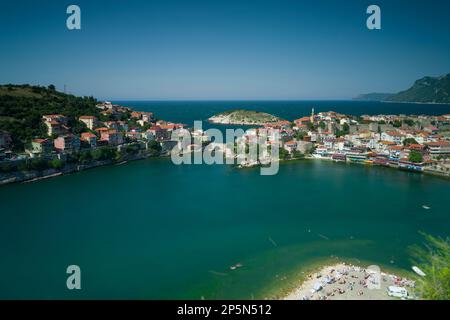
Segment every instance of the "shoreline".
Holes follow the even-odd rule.
[[[368,268],[343,262],[329,263],[322,264],[311,271],[289,292],[281,296],[280,300],[387,300],[400,299],[388,295],[388,286],[395,286],[401,287],[407,289],[408,297],[401,299],[417,299],[415,292],[415,282],[410,279],[380,270],[380,273],[375,273],[372,268]]]
[[[279,160],[279,163],[287,163],[297,161],[311,160],[314,161],[324,161],[330,163],[340,163],[352,165],[363,165],[369,167],[379,167],[392,169],[400,171],[413,173],[416,174],[422,174],[446,179],[450,179],[450,173],[446,174],[442,172],[438,172],[427,170],[421,171],[423,172],[408,170],[402,170],[396,167],[389,165],[385,166],[377,164],[368,164],[349,161],[336,161],[330,158],[318,158],[310,156],[306,156],[302,158],[282,159]],[[251,168],[263,166],[260,164],[255,164],[251,165],[240,166],[237,168],[242,169]]]
[[[413,104],[428,105],[426,104],[433,105],[450,105],[450,103],[446,103],[432,102],[415,102],[397,101],[379,101],[377,102],[388,103],[396,103],[409,104]],[[366,101],[368,100],[363,100]]]
[[[0,187],[8,185],[23,183],[24,184],[36,182],[77,173],[80,172],[97,168],[111,166],[126,165],[127,163],[152,158],[167,158],[166,154],[155,155],[147,154],[143,154],[135,157],[117,161],[113,160],[105,160],[86,164],[68,165],[62,169],[58,170],[54,169],[50,169],[42,171],[24,171],[11,173],[9,176],[1,177],[0,182]]]
[[[100,161],[100,163],[94,163],[82,165],[81,164],[70,168],[65,168],[61,170],[49,169],[47,174],[43,171],[33,171],[15,172],[8,176],[0,178],[0,186],[8,185],[18,183],[30,183],[67,175],[83,171],[111,165],[124,165],[130,162],[148,159],[149,158],[164,158],[168,156],[167,154],[155,155],[144,154],[134,158],[118,161]],[[373,165],[375,164],[368,165],[368,164],[345,161],[344,164],[371,166],[381,167],[419,174],[442,178],[446,179],[450,179],[450,174],[448,174],[426,170],[421,172],[402,170],[391,166]],[[279,163],[287,163],[297,161],[311,160],[314,161],[324,161],[333,163],[337,163],[340,161],[335,161],[330,158],[318,158],[310,156],[303,157],[305,158],[281,159],[280,158]],[[237,167],[237,168],[242,169],[257,167],[261,166],[261,164],[255,164],[257,165]]]

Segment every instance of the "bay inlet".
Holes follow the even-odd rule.
[[[1,257],[0,298],[73,299],[91,298],[132,299],[196,299],[241,298],[245,299],[275,297],[291,289],[293,280],[301,276],[302,272],[322,263],[339,259],[372,263],[398,270],[411,270],[409,247],[422,242],[420,231],[439,236],[447,236],[449,229],[450,188],[447,179],[384,168],[306,160],[284,162],[276,176],[260,176],[258,168],[241,170],[226,165],[174,165],[167,157],[132,162],[125,165],[105,167],[31,183],[0,186],[0,231]],[[203,120],[222,109],[233,109],[229,102],[218,105],[191,106],[188,102],[184,107],[161,103],[129,103],[132,107],[155,111],[169,120],[190,124],[194,120]],[[248,106],[286,118],[307,114],[306,107],[284,104],[248,102]],[[75,292],[66,290],[66,267],[72,264],[79,265],[82,271],[82,290]],[[418,113],[446,113],[448,106],[435,106],[434,112],[425,105],[417,105]],[[333,102],[323,103],[323,109],[351,113],[337,108]],[[347,108],[359,108],[361,103],[346,102]],[[369,109],[375,114],[390,110]],[[400,113],[392,104],[390,113]],[[242,266],[231,271],[238,263]]]

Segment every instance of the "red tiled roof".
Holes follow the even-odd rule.
[[[81,138],[86,138],[84,139],[90,138],[94,138],[98,137],[94,134],[90,132],[85,132],[81,133]]]
[[[446,147],[450,146],[450,141],[435,141],[437,142],[433,142],[425,143],[429,146],[436,147]]]
[[[48,141],[48,139],[33,139],[32,142],[39,143],[44,143]]]

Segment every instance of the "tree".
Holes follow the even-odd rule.
[[[48,164],[49,166],[50,167],[54,169],[60,169],[64,166],[64,162],[62,160],[58,159],[52,159],[54,160],[50,160]]]
[[[321,121],[319,124],[319,126],[323,131],[326,127],[326,126],[325,122]]]
[[[342,127],[342,130],[338,130],[336,134],[336,136],[341,137],[339,136],[343,136],[349,133],[350,131],[350,126],[346,123],[344,123]]]
[[[393,123],[393,126],[397,128],[401,127],[401,123],[402,124],[399,120],[395,120]]]
[[[438,238],[422,233],[425,238],[426,242],[424,246],[415,246],[410,249],[415,262],[425,274],[425,276],[418,278],[417,287],[421,298],[428,300],[450,300],[450,238]]]
[[[412,144],[418,144],[418,142],[413,138],[407,138],[403,141],[403,145],[406,146],[408,146]]]
[[[292,157],[298,159],[302,159],[304,158],[304,154],[301,152],[297,150],[294,150],[292,153]]]
[[[422,153],[418,152],[419,151],[412,150],[409,155],[409,161],[411,162],[418,163],[422,163],[423,161],[423,157]]]
[[[290,157],[290,153],[284,148],[281,147],[279,150],[279,159],[284,160],[288,159]]]
[[[81,152],[78,156],[78,162],[82,163],[86,163],[92,160],[92,156],[91,152],[87,151],[89,152]]]
[[[302,131],[297,131],[296,133],[295,131],[294,138],[298,140],[304,140],[302,139],[306,136],[306,132]]]

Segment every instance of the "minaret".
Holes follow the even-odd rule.
[[[312,123],[314,123],[314,108],[312,108],[311,116],[310,121]]]

